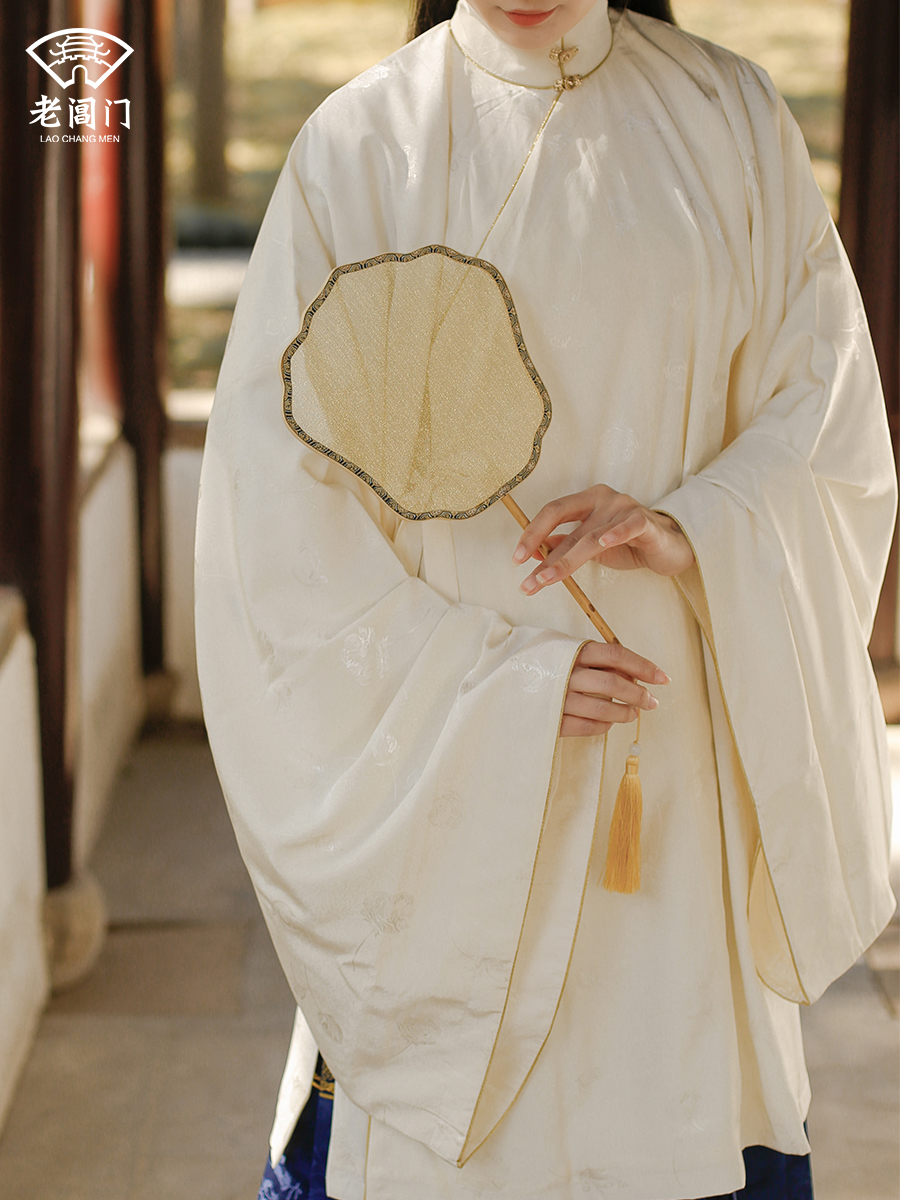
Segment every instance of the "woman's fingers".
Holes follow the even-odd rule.
[[[658,538],[659,532],[647,511],[638,507],[621,519],[615,519],[595,531],[594,541],[601,550],[628,543],[650,536]]]
[[[636,720],[638,714],[636,708],[603,697],[570,691],[566,698],[563,715],[588,719],[596,723],[628,723]]]
[[[589,560],[598,559],[616,569],[648,568],[661,575],[675,575],[688,568],[694,561],[693,553],[683,531],[671,517],[646,508],[633,498],[603,485],[597,485],[582,492],[553,501],[543,507],[521,536],[513,556],[515,562],[524,562],[530,557],[541,558],[540,544],[549,545],[551,552],[522,582],[521,589],[529,595],[570,575]],[[578,521],[574,531],[555,536],[552,531],[560,525]]]
[[[541,543],[550,543],[550,536],[559,525],[575,521],[583,521],[593,510],[594,504],[589,492],[581,492],[555,500],[543,506],[521,536],[513,555],[513,561],[519,563],[524,562],[537,553]]]
[[[571,674],[564,704],[564,713],[559,736],[603,736],[614,724],[631,722],[637,719],[639,708],[649,712],[658,707],[658,700],[636,680],[662,685],[669,683],[669,677],[651,661],[620,645],[588,642],[581,647]]]
[[[520,585],[527,595],[536,592],[542,586],[546,586],[570,575],[581,566],[596,556],[599,548],[596,537],[590,533],[585,534],[583,525],[574,531],[561,537],[549,556]]]
[[[564,535],[548,535],[544,542],[545,545],[549,546],[551,550],[555,549],[562,540]],[[545,562],[545,557],[540,549],[536,549],[531,557],[541,562]]]
[[[560,727],[560,737],[592,737],[605,735],[611,727],[611,722],[598,722],[586,718],[564,715]]]
[[[541,587],[571,574],[579,567],[596,556],[601,549],[597,542],[605,526],[597,527],[598,515],[583,499],[587,494],[582,493],[572,497],[566,497],[545,507],[522,535],[514,555],[514,562],[523,562],[532,552],[533,545],[535,557],[541,557],[538,548],[542,543],[551,547],[551,554],[523,581],[521,588],[529,595]],[[558,526],[576,520],[581,522],[572,532],[556,536],[550,531]]]
[[[587,562],[601,557],[606,551],[621,547],[617,565],[640,565],[644,550],[660,541],[660,532],[646,511],[635,504],[623,519],[620,512],[602,520],[597,511],[570,533],[560,539],[550,555],[520,585],[527,595],[570,575]]]
[[[581,648],[575,660],[576,668],[585,667],[614,672],[631,680],[638,680],[652,684],[668,684],[670,680],[667,674],[652,661],[619,644],[608,644],[595,641],[587,641]]]
[[[648,711],[658,708],[658,700],[644,687],[625,677],[614,672],[577,667],[573,670],[570,680],[570,690],[593,697],[602,697]]]

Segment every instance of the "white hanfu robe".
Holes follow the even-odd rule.
[[[680,1200],[740,1189],[746,1144],[803,1154],[809,1096],[797,1014],[851,964],[889,919],[887,774],[882,719],[866,648],[894,517],[894,478],[882,398],[861,302],[793,122],[762,70],[672,27],[633,15],[612,22],[601,0],[566,39],[584,83],[563,94],[482,254],[502,271],[554,411],[539,464],[515,495],[530,515],[548,500],[602,482],[676,518],[692,544],[698,565],[676,579],[586,565],[577,577],[624,643],[661,665],[673,679],[643,723],[643,885],[638,895],[611,895],[598,886],[615,792],[634,727],[612,730],[599,808],[603,739],[557,739],[567,681],[579,645],[596,634],[561,586],[527,599],[510,558],[519,532],[500,504],[468,521],[403,522],[356,478],[294,438],[282,418],[281,356],[334,266],[439,242],[473,255],[496,217],[552,101],[556,64],[503,44],[462,0],[454,16],[331,96],[301,130],[272,199],[236,311],[206,442],[197,543],[197,642],[206,724],[238,839],[301,1014],[272,1139],[276,1159],[307,1096],[315,1041],[338,1079],[327,1185],[335,1200],[568,1200],[580,1190],[630,1200]]]

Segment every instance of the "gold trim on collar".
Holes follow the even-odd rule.
[[[547,56],[559,66],[561,78],[548,85],[539,85],[529,84],[503,77],[486,68],[464,49],[451,27],[449,31],[451,39],[465,59],[482,72],[499,81],[513,86],[527,88],[531,90],[553,90],[560,94],[565,90],[571,90],[578,86],[597,71],[605,62],[613,48],[614,37],[610,40],[610,44],[603,58],[589,71],[584,74],[566,74],[564,64],[578,53],[578,47],[565,48],[561,38],[559,47],[552,48]]]

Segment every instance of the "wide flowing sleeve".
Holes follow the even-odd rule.
[[[842,246],[814,181],[799,130],[766,79],[745,65],[734,127],[746,169],[750,256],[746,272],[753,295],[753,321],[731,364],[725,447],[655,506],[678,520],[693,546],[697,564],[680,582],[706,632],[725,709],[742,776],[755,803],[761,839],[748,904],[758,972],[770,986],[791,999],[810,1003],[861,954],[889,920],[895,904],[888,883],[890,799],[883,718],[867,648],[895,518],[895,474],[878,374],[859,294]]]
[[[237,307],[206,440],[196,547],[197,650],[206,726],[236,833],[291,988],[329,1065],[353,1103],[453,1162],[459,1158],[500,1029],[542,842],[552,821],[553,771],[562,706],[579,640],[552,631],[511,626],[494,611],[451,601],[418,576],[417,526],[399,520],[356,477],[295,439],[283,421],[280,358],[335,264],[328,210],[319,191],[299,175],[303,144],[293,152],[270,205]],[[567,950],[555,981],[544,982],[549,1023],[561,988]],[[591,828],[578,849],[586,870]],[[560,938],[574,940],[574,915]]]

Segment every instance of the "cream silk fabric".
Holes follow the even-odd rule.
[[[507,279],[529,350],[554,404],[541,462],[515,495],[528,513],[555,497],[602,481],[673,515],[691,539],[699,565],[677,580],[587,566],[578,579],[625,643],[660,663],[674,680],[643,724],[644,878],[637,896],[610,895],[598,887],[612,805],[632,729],[612,732],[595,838],[602,742],[556,737],[571,661],[592,629],[560,586],[526,599],[510,559],[518,531],[501,505],[465,522],[402,522],[357,480],[295,439],[282,421],[279,358],[335,265],[438,242],[474,254],[517,175],[554,94],[496,80],[466,59],[441,25],[329,97],[299,135],[272,200],[237,308],[206,442],[197,543],[198,653],[207,725],[235,828],[282,963],[301,1010],[272,1140],[277,1158],[308,1091],[313,1035],[338,1080],[328,1188],[338,1200],[568,1199],[581,1190],[631,1200],[681,1200],[740,1188],[743,1144],[802,1154],[808,1091],[795,1001],[814,1001],[889,920],[887,778],[881,715],[865,649],[893,522],[893,474],[883,406],[860,300],[793,123],[762,71],[731,55],[647,18],[622,17],[602,68],[562,98],[483,253]],[[553,81],[555,66],[502,44],[462,2],[452,25],[465,52],[499,76],[537,85]],[[612,31],[602,0],[568,39],[580,49],[568,70],[584,73],[605,56]]]

